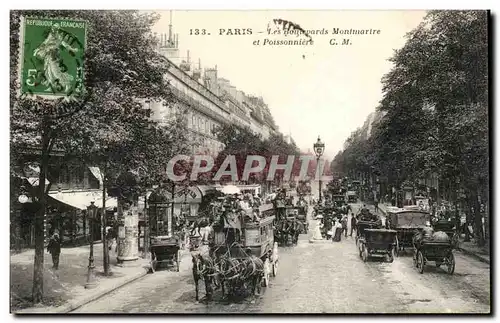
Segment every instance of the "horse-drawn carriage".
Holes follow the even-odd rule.
[[[376,221],[364,219],[357,221],[356,227],[357,225],[356,232],[355,243],[357,247],[361,252],[361,249],[359,243],[360,240],[364,239],[365,235],[365,231],[368,229],[380,229],[381,227],[380,223]]]
[[[386,223],[386,227],[397,231],[395,254],[397,256],[406,249],[413,247],[413,239],[414,235],[430,224],[430,214],[424,211],[416,210],[411,210],[395,208],[389,208],[387,214]]]
[[[424,268],[427,263],[431,261],[435,262],[437,268],[444,264],[447,268],[447,272],[451,275],[454,273],[455,265],[455,259],[452,251],[453,249],[453,244],[451,239],[446,236],[445,239],[438,241],[434,239],[428,239],[420,232],[414,236],[413,243],[415,250],[413,257],[413,263],[421,275],[424,271]],[[445,234],[441,231],[440,233]]]
[[[357,201],[357,193],[354,191],[348,191],[347,194],[347,202],[350,203],[356,203]]]
[[[450,239],[453,248],[457,248],[458,246],[459,235],[456,229],[456,225],[454,221],[446,220],[437,220],[435,221],[431,221],[432,227],[435,232],[441,231],[446,233]]]
[[[261,286],[268,287],[271,275],[276,276],[278,269],[278,249],[277,244],[274,240],[274,226],[275,216],[269,216],[264,218],[250,219],[241,211],[226,207],[222,212],[213,226],[213,231],[207,251],[200,250],[192,253],[193,263],[193,273],[196,289],[196,297],[198,301],[198,283],[199,279],[204,279],[208,301],[212,296],[212,286],[221,287],[223,296],[230,298],[239,291],[251,289],[252,293],[259,291]]]
[[[336,194],[331,196],[332,206],[337,209],[341,209],[346,203],[346,199],[345,195],[341,194]]]
[[[285,210],[285,217],[276,218],[275,223],[275,241],[282,245],[287,245],[291,241],[292,245],[297,244],[299,235],[306,232],[306,221],[305,216],[301,220],[299,208],[291,206],[287,206]]]
[[[363,235],[358,239],[359,247],[359,254],[365,263],[369,257],[374,256],[385,256],[389,262],[393,262],[394,259],[393,252],[395,245],[394,241],[397,233],[395,230],[385,229],[381,229],[365,228],[363,231]]]
[[[180,248],[181,250],[180,228],[175,225],[172,214],[172,201],[162,192],[154,192],[150,195],[147,212],[150,224],[150,248],[149,250],[151,254],[150,271],[154,273],[160,264],[167,264],[174,265],[175,270],[179,272],[180,262]]]
[[[151,243],[150,247],[151,253],[151,272],[155,273],[157,266],[161,263],[165,263],[174,264],[176,272],[179,272],[180,268],[180,238],[176,236],[156,236],[151,238]]]

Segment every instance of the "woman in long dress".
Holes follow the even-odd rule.
[[[341,240],[342,229],[342,225],[338,219],[336,219],[335,223],[332,229],[333,235],[332,241],[336,242],[340,242]]]
[[[313,232],[313,240],[323,240],[323,238],[321,233],[321,229],[322,223],[321,221],[317,221],[316,227],[315,228]]]

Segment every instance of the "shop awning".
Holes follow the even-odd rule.
[[[82,210],[86,210],[89,205],[94,202],[97,207],[102,207],[102,191],[84,191],[82,192],[61,192],[49,193],[50,197],[60,202],[75,208]],[[108,197],[106,200],[106,209],[111,210],[117,207],[117,199],[113,197]]]
[[[225,185],[220,188],[216,188],[225,194],[237,194],[241,193],[241,191],[237,186],[233,185]]]
[[[103,177],[101,172],[99,168],[100,167],[90,166],[88,167],[91,172],[94,176],[99,182],[101,186],[103,183]]]

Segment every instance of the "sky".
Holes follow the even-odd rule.
[[[301,150],[308,151],[319,135],[325,144],[325,157],[331,159],[343,148],[344,142],[351,133],[363,124],[367,116],[375,110],[382,97],[381,77],[391,69],[391,64],[388,60],[396,49],[401,48],[405,42],[404,35],[419,25],[425,15],[425,11],[309,11],[172,11],[173,32],[179,35],[179,45],[181,56],[186,56],[189,49],[191,61],[201,60],[201,69],[217,67],[219,77],[226,78],[238,89],[250,94],[261,96],[268,105],[282,134],[290,134]],[[302,36],[267,35],[268,25],[275,29],[272,19],[284,19],[299,25],[305,30],[328,30],[328,35],[312,34],[313,44],[306,46],[262,46],[264,39],[277,40],[306,39]],[[367,29],[380,30],[380,34],[362,35],[332,35],[333,28],[348,29]],[[161,18],[154,28],[155,33],[168,33],[170,11],[159,11]],[[252,35],[228,35],[228,29],[252,29]],[[205,29],[206,35],[194,35],[196,29]],[[345,37],[350,39],[350,45],[339,45]],[[332,37],[338,45],[329,44]],[[253,45],[259,39],[261,44]],[[225,30],[221,36],[220,29]]]

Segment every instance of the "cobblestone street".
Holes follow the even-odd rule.
[[[280,248],[280,265],[278,276],[272,279],[269,288],[263,288],[260,297],[250,297],[239,303],[227,305],[216,300],[208,304],[196,302],[193,279],[191,273],[191,260],[189,256],[183,258],[180,273],[163,270],[147,276],[75,311],[77,313],[98,313],[102,312],[129,313],[147,312],[152,313],[400,313],[482,313],[489,312],[489,266],[456,251],[456,268],[453,276],[448,275],[445,271],[428,265],[423,275],[419,274],[413,267],[411,254],[396,258],[392,264],[376,259],[363,263],[358,254],[353,237],[344,238],[339,244],[328,241],[317,241],[309,243],[307,235],[302,235],[297,246]],[[204,287],[200,286],[200,296],[204,297]],[[313,219],[311,229],[317,223]],[[357,213],[358,204],[353,212]]]

